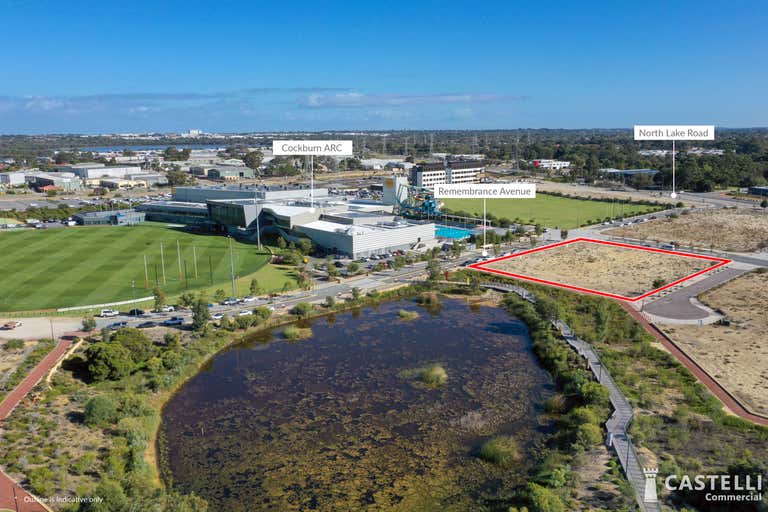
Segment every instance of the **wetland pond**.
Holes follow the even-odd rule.
[[[210,510],[246,511],[265,510],[491,510],[518,485],[525,483],[536,450],[552,427],[543,410],[543,403],[556,391],[550,375],[537,365],[525,325],[500,308],[467,304],[466,300],[442,298],[440,307],[426,309],[407,299],[311,320],[312,337],[298,342],[284,341],[281,329],[256,334],[216,356],[169,401],[164,410],[161,430],[167,441],[167,459],[174,489],[196,493],[209,501]],[[495,435],[513,435],[521,451],[514,465],[501,468],[477,457],[481,443]],[[418,369],[439,363],[449,376],[443,386],[427,387],[417,379]],[[401,310],[418,311],[418,318],[404,319]]]

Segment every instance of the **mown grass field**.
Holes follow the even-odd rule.
[[[227,237],[196,235],[166,227],[162,224],[145,224],[140,226],[111,226],[64,228],[0,233],[0,268],[4,274],[0,282],[0,311],[23,311],[105,303],[151,296],[153,288],[157,282],[169,297],[190,290],[218,288],[231,291],[230,262]],[[292,278],[288,271],[267,265],[269,255],[258,252],[256,246],[232,241],[235,277],[249,276],[258,279],[260,288],[266,291],[280,291],[286,283],[292,284]],[[160,251],[161,241],[163,245],[166,281],[164,285]],[[145,281],[144,255],[146,255],[149,285]],[[177,252],[177,240],[181,250],[181,277]],[[197,257],[197,278],[194,271],[193,246]]]
[[[609,217],[629,216],[658,211],[661,207],[630,204],[626,204],[595,201],[584,199],[575,199],[538,193],[535,199],[487,199],[487,212],[499,218],[506,218],[513,222],[517,217],[524,222],[534,224],[538,223],[544,226],[568,229],[577,227],[588,221],[597,222]],[[455,213],[462,211],[482,217],[483,207],[482,199],[444,199],[445,207]]]

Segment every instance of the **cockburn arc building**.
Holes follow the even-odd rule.
[[[436,244],[434,223],[407,221],[393,214],[393,206],[373,201],[351,200],[330,194],[328,189],[318,188],[311,190],[307,187],[253,186],[223,187],[176,187],[171,200],[146,203],[136,208],[146,214],[148,220],[194,225],[213,231],[228,233],[239,238],[255,241],[265,235],[276,234],[291,242],[308,237],[317,246],[329,253],[339,254],[354,258],[386,253],[396,250],[424,250]]]

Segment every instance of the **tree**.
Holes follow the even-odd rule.
[[[192,321],[192,328],[196,331],[202,330],[207,324],[211,317],[207,302],[200,296],[194,303],[192,307],[192,312],[193,316]]]
[[[191,183],[193,180],[191,176],[185,172],[180,170],[171,170],[167,171],[166,175],[168,182],[171,186],[182,186]]]
[[[566,508],[561,498],[552,490],[532,482],[530,482],[527,489],[529,497],[534,509],[540,512],[565,512]]]
[[[352,290],[352,296],[354,301],[358,301],[361,297],[362,292],[361,291],[359,287],[353,287]]]
[[[160,311],[166,302],[166,298],[165,293],[158,287],[153,288],[154,302],[154,307],[155,311]]]
[[[765,209],[768,208],[768,199],[763,199],[760,204],[761,208]]]
[[[312,305],[306,302],[298,302],[294,307],[291,312],[297,316],[302,317],[308,317],[312,310]]]
[[[195,302],[195,298],[194,294],[187,292],[182,294],[179,298],[179,302],[182,307],[187,308],[191,307]]]
[[[91,377],[94,381],[114,380],[118,380],[130,374],[134,366],[131,355],[127,349],[120,344],[113,342],[99,342],[90,346],[87,351],[88,370]]]
[[[311,240],[307,238],[301,238],[298,242],[298,248],[302,254],[307,255],[311,254],[313,250],[313,244]]]
[[[259,150],[249,152],[243,157],[243,161],[249,169],[258,170],[262,164],[263,158],[263,153]]]
[[[119,483],[114,481],[105,479],[100,482],[93,492],[93,496],[99,496],[102,501],[96,501],[84,502],[83,509],[86,512],[126,512],[129,508],[130,502],[124,491]]]
[[[359,262],[353,261],[348,264],[347,269],[350,274],[355,274],[359,272],[360,268]]]
[[[327,308],[332,308],[336,305],[336,301],[334,297],[330,295],[329,295],[325,297],[325,304]]]
[[[253,310],[254,313],[260,321],[265,321],[269,319],[272,315],[272,311],[269,307],[265,306],[259,306]]]
[[[563,240],[567,239],[568,235],[568,231],[567,229],[563,229],[560,231],[561,237],[562,241]]]
[[[214,293],[214,300],[217,302],[221,302],[225,300],[226,298],[226,293],[223,289],[219,288]]]
[[[441,268],[440,264],[438,260],[433,258],[429,260],[427,267],[428,275],[428,279],[431,281],[437,281],[440,276]]]
[[[131,358],[136,365],[144,362],[155,355],[156,349],[152,341],[140,330],[134,328],[126,327],[117,330],[114,334],[111,341],[122,345],[129,353]]]
[[[282,236],[278,236],[277,242],[278,248],[282,250],[286,249],[287,245],[286,241]]]
[[[86,404],[84,410],[84,423],[88,426],[92,427],[96,426],[101,427],[105,427],[115,422],[117,415],[117,409],[115,404],[109,397],[103,396],[97,396],[90,399]]]
[[[90,332],[96,329],[96,322],[94,318],[93,317],[89,315],[90,316],[85,316],[82,321],[82,329],[87,332]]]
[[[219,324],[220,328],[221,328],[225,330],[233,330],[232,321],[230,317],[231,316],[224,314],[220,320]]]
[[[252,280],[251,278],[249,289],[250,295],[258,295],[262,292],[258,284],[258,282],[254,277]]]

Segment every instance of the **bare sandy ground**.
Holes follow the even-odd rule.
[[[677,242],[683,247],[692,245],[699,247],[738,252],[751,252],[768,246],[768,212],[763,212],[744,209],[719,209],[721,210],[699,211],[683,215],[675,219],[660,219],[637,225],[632,225],[605,231],[610,235],[629,238],[659,240],[666,243]]]
[[[629,297],[637,296],[661,286],[654,280],[661,279],[664,285],[710,266],[708,261],[642,250],[609,246],[587,242],[575,242],[569,244],[533,253],[486,265],[486,267],[589,289],[617,294]]]
[[[544,181],[539,181],[537,184],[537,190],[544,192],[558,192],[578,196],[607,197],[625,200],[634,200],[657,201],[661,203],[671,204],[675,204],[682,200],[681,198],[671,199],[669,195],[654,191],[615,191],[604,188],[582,185]],[[705,206],[705,203],[687,198],[682,199],[685,204]]]
[[[754,412],[768,415],[768,273],[759,274],[752,272],[701,295],[699,299],[710,307],[722,310],[730,322],[729,326],[722,325],[690,326],[668,326],[663,330],[692,358],[744,404]]]

